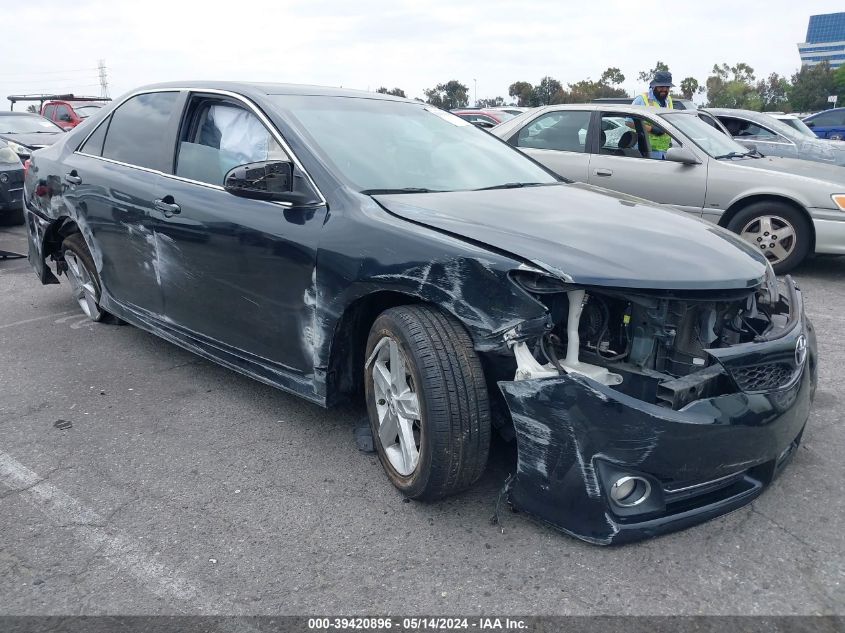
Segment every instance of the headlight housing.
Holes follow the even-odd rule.
[[[0,150],[0,164],[15,164],[21,162],[19,157],[17,153],[10,147],[5,147]]]
[[[841,210],[845,210],[845,194],[834,194],[830,196],[836,207]]]
[[[8,145],[18,156],[22,156],[29,157],[33,151],[30,148],[20,144],[13,141],[7,140]]]

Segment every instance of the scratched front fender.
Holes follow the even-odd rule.
[[[596,544],[619,544],[678,530],[726,513],[751,501],[774,479],[797,446],[810,409],[814,367],[808,364],[799,380],[788,390],[763,394],[737,393],[696,401],[679,412],[643,402],[584,377],[572,374],[551,378],[499,383],[513,420],[518,446],[518,467],[509,489],[509,499],[514,508],[532,515],[569,534]],[[634,475],[647,481],[651,488],[647,501],[634,508],[620,508],[608,497],[612,482],[625,475]]]

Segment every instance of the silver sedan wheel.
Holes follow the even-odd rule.
[[[73,295],[86,315],[93,320],[99,320],[103,314],[97,303],[96,289],[89,272],[86,268],[74,253],[69,251],[65,251],[64,258],[67,265],[67,275],[72,287],[72,291]]]
[[[377,352],[372,368],[373,389],[379,425],[378,438],[391,465],[401,476],[410,476],[416,469],[420,456],[421,426],[419,400],[413,384],[413,379],[406,365],[406,360],[396,341],[388,337],[383,337],[376,346]]]
[[[764,215],[754,218],[745,225],[740,232],[741,237],[761,251],[773,265],[784,261],[794,252],[797,242],[796,230],[790,222],[780,216],[770,215]]]

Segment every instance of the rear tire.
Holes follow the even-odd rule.
[[[100,307],[101,285],[94,261],[84,240],[80,233],[73,233],[63,240],[61,250],[63,258],[67,266],[66,275],[71,285],[73,294],[83,312],[93,321],[116,323],[118,319]]]
[[[737,213],[728,224],[727,228],[738,234],[767,257],[777,274],[785,274],[799,265],[809,254],[811,246],[811,228],[809,220],[804,213],[787,203],[776,201],[761,201],[749,205]]]
[[[488,458],[491,428],[488,395],[482,367],[468,334],[461,324],[453,318],[432,307],[414,305],[392,308],[382,313],[373,324],[367,341],[366,358],[371,360],[365,368],[365,391],[370,423],[378,456],[391,482],[406,496],[413,499],[432,500],[454,494],[471,486],[483,473]]]

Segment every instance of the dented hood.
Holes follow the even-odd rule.
[[[732,233],[673,209],[586,185],[576,183],[502,190],[380,195],[372,196],[386,209],[399,217],[481,243],[528,261],[566,280],[585,285],[651,289],[731,289],[756,287],[765,275],[765,260],[752,248]]]

